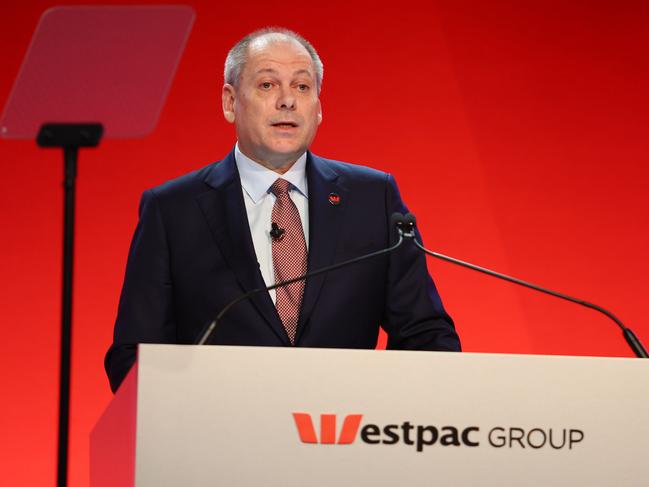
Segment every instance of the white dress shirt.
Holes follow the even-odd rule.
[[[247,157],[241,152],[237,143],[235,147],[235,160],[241,181],[242,189],[252,240],[262,276],[267,286],[275,283],[274,271],[272,255],[272,239],[270,235],[272,211],[276,197],[270,192],[270,188],[277,178],[281,178],[290,182],[292,186],[289,192],[289,196],[298,209],[308,251],[309,237],[308,206],[308,193],[306,173],[306,152],[301,156],[287,172],[282,175],[264,167]],[[274,304],[276,299],[275,289],[268,292]]]

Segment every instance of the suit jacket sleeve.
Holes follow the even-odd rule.
[[[412,242],[407,241],[390,256],[388,273],[385,310],[382,325],[388,334],[388,349],[395,349],[453,351],[461,351],[461,345],[452,320],[445,311],[434,283],[427,270],[425,254],[415,247]],[[395,180],[391,175],[387,175],[386,215],[389,219],[393,212],[407,213],[408,211],[401,199]],[[417,232],[417,237],[420,242],[422,237]]]
[[[169,260],[169,252],[164,224],[158,201],[153,190],[145,191],[141,199],[138,224],[131,244],[123,287],[114,332],[114,341],[105,358],[105,366],[113,391],[115,391],[134,362],[138,343],[174,343],[176,339],[176,326],[174,321],[172,287]]]

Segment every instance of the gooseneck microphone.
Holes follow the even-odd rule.
[[[224,315],[233,307],[240,302],[248,299],[257,294],[278,288],[328,272],[360,262],[364,260],[383,255],[392,252],[402,245],[407,232],[404,222],[404,216],[400,213],[393,213],[391,217],[390,228],[396,228],[398,237],[397,242],[392,246],[319,269],[294,278],[279,282],[269,286],[252,290],[238,297],[227,304],[218,314],[215,319],[208,324],[195,343],[198,345],[204,345],[209,339]],[[273,232],[274,230],[278,239],[282,237],[284,230],[280,228],[275,222],[272,223],[271,236],[274,240]],[[411,229],[414,236],[414,230]]]
[[[415,232],[416,222],[415,216],[411,213],[407,213],[401,222],[396,224],[402,226],[402,234],[404,238],[412,239],[415,246],[428,255],[444,261],[448,262],[483,273],[496,278],[503,280],[549,295],[595,310],[603,314],[615,322],[621,329],[626,342],[638,358],[649,358],[649,355],[637,336],[627,327],[611,312],[598,305],[551,290],[501,273],[426,249],[416,238]]]

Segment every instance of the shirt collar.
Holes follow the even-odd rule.
[[[271,186],[279,177],[288,181],[308,199],[306,172],[306,152],[300,156],[290,169],[285,174],[281,175],[263,166],[249,158],[241,152],[237,143],[235,146],[235,160],[240,177],[242,186],[244,190],[256,205],[268,193]]]

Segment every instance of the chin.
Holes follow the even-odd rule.
[[[281,144],[276,146],[272,147],[270,152],[279,156],[289,157],[294,155],[298,156],[302,154],[302,153],[306,151],[306,147],[299,145],[285,145]]]

